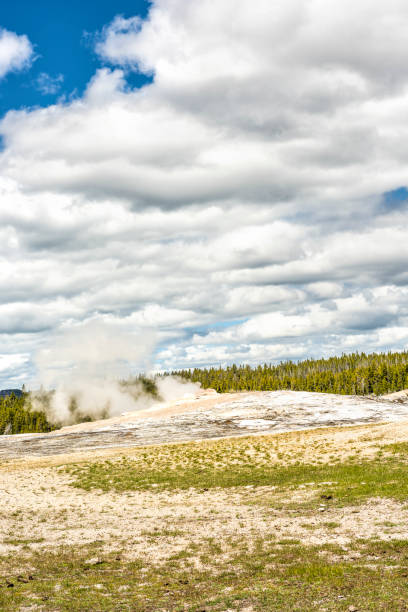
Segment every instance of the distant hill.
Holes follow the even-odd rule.
[[[17,397],[21,397],[22,395],[22,391],[19,389],[6,389],[4,390],[0,390],[0,397],[6,397],[14,393],[15,396]]]

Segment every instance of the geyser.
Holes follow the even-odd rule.
[[[151,367],[151,357],[155,342],[154,334],[146,332],[137,334],[126,333],[115,325],[104,321],[91,321],[59,333],[53,337],[49,344],[37,353],[36,362],[40,390],[31,392],[31,401],[34,409],[44,410],[51,422],[66,425],[88,420],[106,418],[148,407],[157,402],[159,398],[147,393],[144,386],[135,376],[135,372],[146,371]],[[157,381],[161,401],[183,396],[186,392],[194,392],[200,386],[165,377]]]

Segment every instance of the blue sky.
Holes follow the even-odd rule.
[[[101,0],[96,3],[77,0],[66,2],[55,2],[48,0],[31,1],[20,0],[16,2],[3,2],[0,11],[0,26],[10,31],[27,35],[33,45],[37,58],[30,69],[21,72],[9,73],[0,85],[0,114],[4,114],[7,110],[33,106],[46,106],[56,101],[60,96],[81,95],[86,85],[102,62],[94,52],[94,36],[118,14],[128,17],[138,15],[144,18],[147,14],[149,2],[142,0],[118,0],[114,2]],[[55,80],[56,92],[45,94],[39,90],[43,73]],[[130,83],[134,88],[147,81],[144,75],[132,74]]]
[[[54,337],[89,336],[103,325],[120,337],[129,337],[137,355],[140,346],[148,346],[150,367],[167,370],[216,364],[273,362],[356,351],[396,350],[408,348],[408,119],[408,5],[405,0],[357,2],[278,0],[221,0],[95,3],[74,1],[70,3],[5,2],[0,10],[0,224],[0,387],[38,382],[39,354]]]

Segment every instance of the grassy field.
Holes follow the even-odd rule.
[[[279,490],[271,498],[271,504],[276,499],[280,499],[279,494],[309,483],[315,484],[315,495],[306,502],[308,507],[321,503],[322,498],[328,500],[333,505],[355,504],[374,497],[386,497],[402,500],[408,499],[408,474],[407,469],[408,443],[388,445],[379,449],[375,458],[370,460],[361,460],[358,455],[345,462],[335,461],[331,464],[303,463],[298,460],[288,465],[294,459],[284,455],[279,463],[271,462],[271,439],[264,441],[260,438],[255,442],[250,439],[232,443],[223,441],[213,444],[205,453],[196,445],[171,448],[171,453],[149,449],[136,459],[124,456],[113,461],[95,462],[65,469],[74,476],[73,485],[88,490],[92,488],[107,491],[145,490],[154,488],[171,490],[195,488],[200,489],[240,487],[275,487]]]
[[[58,481],[67,501],[55,516],[43,506],[43,515],[19,506],[3,542],[12,552],[0,558],[0,610],[30,610],[241,611],[271,610],[284,611],[408,610],[408,442],[389,443],[379,427],[349,428],[342,448],[333,436],[324,432],[255,437],[137,449],[123,455],[40,469],[44,484],[44,495],[59,496]],[[86,526],[92,507],[100,507],[94,518],[102,528],[87,541],[82,531],[76,541],[47,543],[50,533],[60,529],[61,534]],[[29,486],[22,473],[18,472],[22,489]],[[23,529],[31,515],[32,530]],[[40,499],[42,489],[32,491]]]

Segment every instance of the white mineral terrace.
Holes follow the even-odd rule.
[[[0,457],[40,456],[112,447],[135,446],[253,434],[281,432],[329,426],[337,426],[378,422],[408,420],[408,409],[407,394],[403,392],[379,398],[350,396],[321,393],[286,391],[218,394],[213,391],[203,391],[196,396],[165,403],[160,403],[146,410],[128,413],[114,418],[71,426],[48,434],[26,434],[0,437]]]

